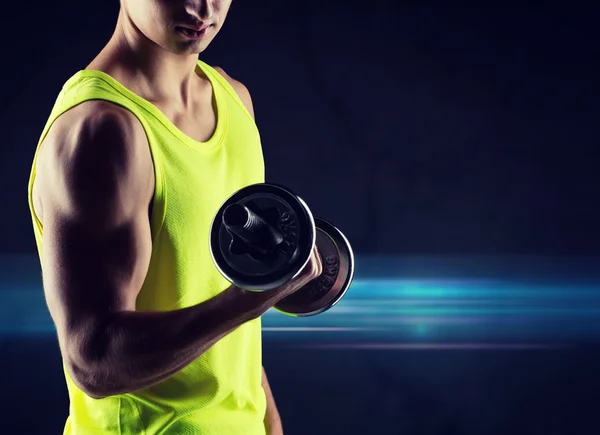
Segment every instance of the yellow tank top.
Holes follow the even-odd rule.
[[[212,220],[219,207],[235,191],[250,184],[264,181],[264,164],[259,133],[255,123],[231,85],[213,68],[200,61],[197,66],[209,79],[213,87],[217,109],[217,125],[213,137],[204,143],[195,141],[178,129],[158,108],[129,90],[105,73],[89,70],[79,71],[66,82],[58,97],[38,144],[38,149],[52,124],[62,113],[87,100],[105,100],[124,107],[137,117],[145,129],[154,163],[156,184],[151,219],[153,247],[148,273],[136,303],[138,310],[174,310],[195,305],[213,297],[230,285],[220,274],[214,265],[209,252],[209,231]],[[266,407],[265,395],[261,385],[261,320],[257,319],[245,324],[221,340],[198,359],[172,377],[153,387],[133,393],[96,400],[87,396],[74,384],[65,369],[66,380],[71,404],[64,435],[118,434],[122,435],[189,434],[216,435],[264,435],[263,419]],[[36,171],[36,150],[29,185],[29,201],[38,249],[40,253],[43,240],[43,229],[33,210],[32,189]]]

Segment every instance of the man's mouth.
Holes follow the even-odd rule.
[[[195,30],[188,27],[178,26],[177,25],[176,30],[183,35],[188,38],[194,39],[198,39],[205,35],[207,31],[210,26],[206,26],[202,28],[199,30]]]

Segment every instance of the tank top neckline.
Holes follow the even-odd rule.
[[[153,115],[159,121],[178,139],[186,145],[194,150],[204,152],[215,151],[222,143],[225,135],[227,119],[226,114],[226,105],[224,99],[223,91],[218,80],[209,69],[208,65],[199,60],[196,65],[195,73],[199,75],[202,71],[212,86],[216,109],[216,126],[212,135],[207,141],[201,142],[194,139],[186,134],[181,130],[154,104],[135,93],[111,76],[103,71],[90,69],[82,70],[78,71],[65,85],[66,88],[71,84],[88,77],[93,77],[102,80],[124,96],[145,109]]]

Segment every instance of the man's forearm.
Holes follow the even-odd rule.
[[[282,435],[283,433],[282,424],[280,416],[277,408],[275,402],[265,371],[263,366],[262,381],[262,385],[265,392],[266,398],[267,407],[264,422],[267,434],[268,435]]]
[[[195,360],[220,339],[244,323],[262,315],[271,304],[268,293],[251,293],[232,286],[214,298],[192,307],[168,312],[120,312],[108,319],[98,322],[87,337],[70,340],[71,344],[66,344],[69,355],[69,368],[74,381],[89,395],[97,398],[126,393],[149,387],[169,377]]]

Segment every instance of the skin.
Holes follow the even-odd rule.
[[[56,326],[62,356],[72,379],[89,397],[98,398],[133,392],[159,383],[195,360],[219,340],[244,323],[260,316],[278,302],[320,275],[323,266],[315,249],[304,270],[291,282],[273,291],[262,293],[249,292],[232,285],[214,298],[195,306],[168,312],[136,312],[136,300],[148,269],[152,246],[148,211],[154,194],[153,165],[146,136],[139,121],[125,109],[104,101],[88,101],[68,111],[55,121],[39,151],[33,193],[34,209],[44,228],[42,256],[44,289],[50,313]],[[112,38],[87,68],[105,71],[130,89],[154,104],[182,131],[196,140],[204,141],[213,135],[216,121],[211,84],[206,78],[194,72],[197,58],[222,28],[232,0],[122,0],[118,21]],[[267,398],[265,425],[269,434],[283,434],[281,423],[264,369],[263,385]],[[210,25],[205,38],[190,41],[175,30],[178,25]],[[233,86],[250,112],[254,114],[250,95],[245,86],[218,69]]]

